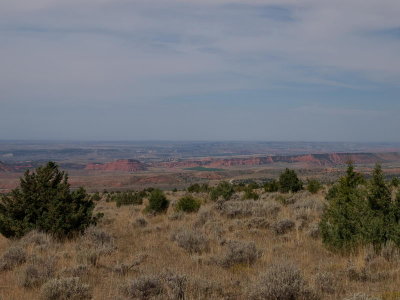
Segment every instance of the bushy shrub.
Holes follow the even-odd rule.
[[[249,293],[249,299],[258,300],[265,300],[263,299],[272,300],[305,300],[318,299],[315,293],[309,288],[302,275],[300,270],[292,264],[288,263],[283,263],[281,264],[275,264],[269,267],[267,271],[261,277],[257,285],[256,284]]]
[[[27,256],[25,250],[20,247],[15,246],[10,248],[0,257],[0,271],[6,270],[10,270],[17,266],[22,264],[26,262]]]
[[[87,300],[92,299],[92,294],[90,290],[89,285],[82,283],[78,277],[69,277],[67,278],[62,278],[52,279],[47,282],[42,286],[41,291],[41,298],[44,300]]]
[[[158,276],[143,276],[138,278],[127,283],[120,288],[123,294],[131,299],[151,299],[164,293],[164,289],[162,283],[162,282]]]
[[[353,165],[349,164],[346,175],[339,180],[329,198],[330,204],[325,210],[320,223],[320,230],[323,241],[325,245],[334,250],[345,251],[351,250],[366,242],[366,229],[363,223],[365,222],[365,214],[368,210],[367,203],[365,199],[365,194],[363,190],[359,188],[359,182],[360,175],[354,171]]]
[[[226,267],[230,267],[234,265],[239,264],[251,265],[261,256],[261,252],[255,246],[254,242],[234,241],[229,241],[224,245],[225,251],[223,254],[218,260],[219,265]]]
[[[391,186],[396,188],[400,186],[400,179],[397,177],[393,177],[390,183]]]
[[[29,264],[26,265],[21,271],[19,275],[19,284],[26,288],[31,288],[40,286],[49,279],[55,274],[55,259],[51,257],[45,259],[41,258],[34,257]]]
[[[382,170],[379,164],[376,166],[371,179],[366,186],[362,186],[361,175],[355,172],[352,164],[349,164],[346,175],[339,180],[335,187],[335,192],[330,195],[330,204],[324,212],[320,225],[322,238],[324,243],[333,250],[346,251],[353,250],[362,245],[373,244],[376,250],[380,248],[389,241],[393,241],[395,244],[400,245],[400,227],[399,223],[400,219],[400,196],[393,202],[391,198],[391,193],[385,182]]]
[[[187,195],[179,199],[176,205],[176,210],[178,211],[182,211],[190,213],[198,211],[201,205],[200,201],[196,199],[190,195]]]
[[[91,200],[94,201],[99,201],[101,200],[101,196],[100,196],[99,192],[95,192],[95,193],[91,195]]]
[[[315,194],[319,192],[322,188],[323,187],[321,183],[318,180],[314,179],[307,179],[307,189],[310,193]]]
[[[128,191],[130,192],[125,192],[119,193],[115,196],[114,196],[117,208],[123,205],[141,205],[143,202],[143,198],[146,197],[147,193],[142,191],[140,192],[136,192]]]
[[[190,229],[183,229],[172,235],[172,240],[176,242],[179,246],[189,252],[190,254],[195,253],[201,254],[201,253],[209,251],[209,239],[200,232],[198,231],[194,231]]]
[[[336,291],[337,281],[336,276],[332,272],[322,271],[316,274],[314,278],[315,285],[319,291],[329,294],[334,294]]]
[[[279,190],[279,182],[276,180],[274,179],[270,181],[266,183],[265,182],[264,188],[265,192],[278,192]]]
[[[245,191],[244,192],[243,199],[248,199],[257,200],[259,199],[259,195],[253,190],[250,188],[246,187]]]
[[[67,174],[58,170],[58,166],[50,161],[47,165],[37,168],[35,172],[26,171],[23,178],[20,179],[20,187],[16,188],[7,196],[2,196],[0,200],[0,232],[7,237],[20,237],[34,229],[45,232],[51,233],[59,237],[68,237],[76,233],[82,232],[90,225],[95,223],[101,215],[93,216],[94,202],[89,199],[88,195],[83,188],[71,192]]]
[[[156,213],[160,213],[164,212],[168,209],[169,203],[169,202],[165,195],[162,191],[158,189],[154,189],[150,194],[148,207],[147,205],[146,210],[147,212]]]
[[[191,185],[186,190],[190,193],[199,193],[201,192],[206,193],[208,192],[210,188],[209,188],[208,184],[204,183],[200,185],[201,184],[196,183]]]
[[[283,219],[273,224],[272,229],[274,230],[275,234],[280,235],[285,234],[291,230],[295,227],[295,223],[291,220],[287,219]]]
[[[221,198],[226,201],[230,199],[234,193],[235,192],[234,189],[233,185],[225,181],[221,182],[215,187],[210,190],[210,196],[211,200],[215,201],[218,200],[219,197],[223,197]]]
[[[303,185],[302,181],[298,178],[296,172],[287,168],[286,168],[284,172],[280,174],[279,179],[279,190],[284,193],[293,192],[297,192],[303,189]]]

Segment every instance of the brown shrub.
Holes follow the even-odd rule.
[[[116,250],[115,239],[111,235],[104,231],[95,227],[91,227],[87,229],[77,245],[77,259],[79,263],[84,264],[89,264],[95,266],[97,265],[100,258],[105,255],[109,255]]]
[[[92,294],[90,290],[89,285],[82,283],[78,277],[69,277],[67,278],[51,279],[42,286],[41,291],[41,298],[44,300],[81,300],[92,299]]]
[[[266,273],[262,275],[257,285],[256,284],[250,292],[249,290],[249,298],[256,300],[266,299],[267,300],[295,300],[300,299],[305,300],[318,299],[318,297],[307,285],[299,269],[294,265],[287,263],[277,264],[271,266]]]
[[[147,220],[141,217],[140,217],[136,219],[135,218],[134,225],[137,227],[142,227],[142,228],[147,226],[148,224],[148,222],[146,221]]]
[[[215,217],[213,212],[207,209],[207,210],[203,208],[200,208],[197,218],[194,224],[195,227],[200,227],[207,223],[209,221],[213,220],[214,218]]]
[[[185,229],[179,231],[172,235],[172,240],[176,242],[180,247],[184,249],[190,253],[196,253],[200,254],[204,252],[208,252],[210,248],[209,243],[209,239],[202,234],[202,233],[198,231],[194,231],[190,229]]]
[[[46,259],[34,257],[29,264],[22,269],[19,275],[19,284],[26,288],[31,288],[40,286],[54,275],[55,271],[55,259],[52,257]]]
[[[336,290],[337,286],[337,281],[335,275],[331,272],[330,272],[323,271],[319,272],[315,275],[314,280],[315,285],[318,290],[324,293],[330,294],[334,294]]]
[[[226,267],[230,267],[236,264],[244,264],[251,265],[261,256],[261,252],[255,246],[254,242],[233,241],[229,241],[224,244],[225,250],[222,256],[217,259],[219,265]]]
[[[126,283],[121,287],[122,294],[131,299],[150,299],[153,297],[161,295],[165,292],[162,282],[159,276],[144,276],[137,278]]]
[[[188,279],[187,275],[176,274],[170,271],[167,271],[162,274],[162,279],[165,285],[166,289],[166,295],[167,293],[169,299],[185,299],[185,295]]]
[[[295,223],[291,220],[287,219],[282,219],[284,220],[281,220],[272,225],[272,228],[275,233],[275,234],[280,235],[285,234],[290,231],[295,227]]]
[[[11,247],[4,253],[0,259],[0,271],[9,270],[13,269],[13,268],[26,262],[27,256],[25,250],[20,247],[16,246],[12,246],[14,247]]]
[[[319,225],[318,223],[313,223],[315,224],[311,224],[308,231],[307,230],[307,235],[314,239],[315,239],[319,238],[320,234],[320,230]]]

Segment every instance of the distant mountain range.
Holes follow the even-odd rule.
[[[303,163],[308,166],[334,166],[346,164],[349,160],[356,164],[368,164],[381,163],[400,162],[400,152],[380,152],[378,153],[336,153],[316,154],[294,155],[281,155],[253,156],[222,158],[211,157],[209,158],[171,160],[159,162],[146,163],[133,159],[123,159],[102,163],[90,163],[85,165],[77,164],[66,164],[61,166],[67,169],[83,169],[94,171],[111,171],[134,172],[146,171],[150,168],[165,168],[169,169],[180,168],[206,167],[215,168],[226,168],[240,166],[255,166],[270,165],[278,163]],[[38,164],[33,162],[25,163],[8,163],[0,162],[0,172],[19,172],[29,168],[34,168]]]

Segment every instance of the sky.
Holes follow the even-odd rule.
[[[225,140],[302,141],[400,142],[400,0],[390,0],[173,0],[0,0],[0,139],[101,140]]]

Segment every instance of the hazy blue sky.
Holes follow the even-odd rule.
[[[0,0],[0,139],[72,139],[105,140],[167,139],[182,140],[282,140],[333,141],[400,141],[400,0],[394,0],[197,0]]]

